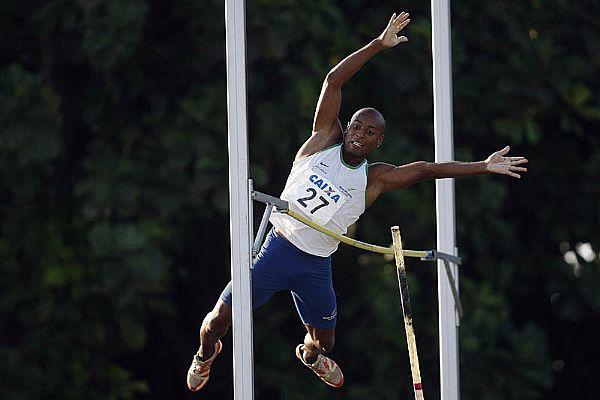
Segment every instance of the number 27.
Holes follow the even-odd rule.
[[[305,190],[311,194],[309,196],[297,199],[297,202],[307,209],[308,205],[306,202],[315,198],[317,194],[316,190],[312,188],[308,188]],[[313,214],[318,210],[330,204],[328,200],[322,196],[319,196],[319,201],[320,199],[322,203],[318,205],[311,210],[310,209],[310,214]]]

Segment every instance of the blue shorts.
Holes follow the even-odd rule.
[[[303,323],[308,324],[321,329],[334,328],[336,324],[337,308],[335,293],[333,287],[331,265],[331,257],[320,257],[303,252],[278,234],[272,229],[267,236],[252,269],[252,285],[253,309],[263,305],[275,292],[287,290],[291,292],[298,313]],[[220,297],[224,302],[231,305],[231,281],[223,291]]]

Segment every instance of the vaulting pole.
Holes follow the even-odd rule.
[[[252,302],[251,295],[251,276],[250,272],[251,260],[251,220],[249,195],[247,117],[246,95],[245,4],[244,0],[225,0],[227,79],[228,125],[230,210],[230,228],[232,291],[233,328],[234,400],[252,400],[254,396],[253,369]]]
[[[449,0],[431,0],[432,20],[433,81],[434,93],[434,114],[435,162],[454,160],[453,143],[452,79],[450,5]],[[442,259],[438,261],[437,276],[438,280],[439,330],[441,400],[456,400],[460,398],[459,383],[458,334],[458,320],[450,282],[446,274]],[[455,254],[455,224],[454,179],[441,179],[436,181],[437,249],[442,252]],[[451,268],[454,280],[458,286],[457,266],[453,264]]]
[[[413,389],[415,396],[415,400],[424,400],[424,394],[421,379],[420,368],[417,350],[416,339],[414,331],[413,321],[407,277],[404,260],[402,241],[398,225],[391,228],[393,242],[394,254],[396,263],[398,280],[403,313],[409,358],[413,383]]]

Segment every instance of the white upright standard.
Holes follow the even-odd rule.
[[[227,78],[229,171],[230,215],[233,328],[234,378],[234,400],[250,400],[254,398],[253,372],[253,347],[250,266],[251,220],[249,196],[248,167],[248,146],[247,127],[245,47],[245,0],[225,0]]]
[[[435,162],[454,160],[453,144],[452,78],[451,49],[450,0],[431,0],[434,104]],[[438,282],[439,334],[440,360],[440,383],[442,400],[456,400],[460,399],[459,382],[458,334],[458,317],[449,281],[446,275],[442,260],[438,260],[437,272]],[[437,247],[438,251],[455,254],[455,224],[454,179],[441,179],[436,181],[437,237]],[[452,264],[451,268],[456,285],[458,286],[458,270],[456,265]]]

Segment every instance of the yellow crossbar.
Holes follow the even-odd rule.
[[[332,231],[314,222],[300,214],[288,209],[282,212],[289,214],[288,215],[318,231],[335,239],[352,246],[365,250],[377,253],[394,255],[394,249],[367,243],[356,240]],[[426,258],[428,255],[428,251],[403,250],[403,255],[407,257],[422,258]]]

